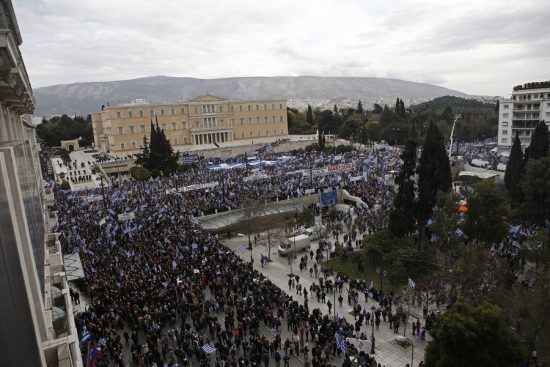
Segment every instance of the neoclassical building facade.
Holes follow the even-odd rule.
[[[158,124],[164,131],[176,151],[184,146],[187,151],[194,146],[201,148],[221,146],[229,142],[270,137],[284,137],[288,135],[286,100],[259,100],[233,101],[207,94],[185,102],[170,104],[148,104],[141,100],[136,100],[129,104],[113,107],[104,107],[101,112],[92,114],[92,124],[96,149],[116,155],[134,154],[140,152],[144,137],[149,138],[151,121]]]

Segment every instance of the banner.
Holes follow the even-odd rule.
[[[118,215],[119,222],[120,221],[124,221],[131,220],[135,218],[135,216],[134,212],[130,212],[126,213],[123,213]]]
[[[331,190],[333,191],[325,192],[321,193],[320,197],[321,205],[326,206],[330,206],[336,204],[338,200],[337,199],[337,194],[336,190]]]
[[[341,163],[343,164],[339,164],[328,166],[327,168],[328,172],[342,171],[346,171],[351,170],[354,168],[354,164],[352,163]]]
[[[248,182],[257,180],[269,177],[267,174],[256,174],[258,175],[254,175],[248,176],[243,178],[243,182]]]

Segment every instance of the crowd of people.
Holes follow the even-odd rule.
[[[141,182],[116,182],[103,188],[83,190],[76,192],[57,190],[55,208],[58,214],[60,238],[64,253],[80,253],[86,278],[81,288],[90,301],[76,317],[77,330],[86,343],[82,343],[83,356],[101,366],[151,366],[184,366],[189,365],[244,366],[269,365],[270,361],[288,366],[291,356],[299,356],[308,366],[329,366],[336,355],[345,355],[344,364],[348,365],[353,346],[338,344],[338,335],[360,337],[361,323],[378,322],[388,312],[388,322],[396,323],[391,312],[392,298],[363,283],[341,278],[319,284],[316,290],[309,290],[310,298],[319,297],[324,293],[341,291],[344,281],[349,287],[348,302],[357,307],[360,292],[375,300],[380,306],[370,311],[358,308],[354,325],[321,309],[309,307],[306,289],[297,296],[288,291],[279,288],[222,244],[217,237],[202,230],[195,217],[225,207],[239,208],[252,198],[282,199],[303,195],[307,189],[322,190],[340,185],[367,203],[354,221],[349,214],[339,218],[351,231],[345,241],[356,243],[356,235],[385,225],[394,189],[391,174],[400,164],[394,151],[382,151],[361,155],[357,152],[340,156],[315,155],[315,168],[338,163],[353,163],[353,169],[313,175],[312,164],[301,156],[293,157],[282,164],[263,167],[259,174],[244,169],[213,171],[202,165],[167,177]],[[224,182],[214,187],[185,191],[177,188],[209,182]],[[374,356],[362,353],[363,366],[377,366]],[[290,338],[281,338],[285,320]],[[252,175],[259,175],[258,180],[244,180]],[[382,219],[375,219],[375,210],[379,211]]]

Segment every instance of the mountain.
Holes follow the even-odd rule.
[[[182,77],[155,76],[119,81],[74,83],[44,87],[35,89],[34,94],[37,101],[35,116],[50,116],[64,114],[84,115],[101,110],[101,105],[109,103],[111,106],[123,103],[127,103],[136,98],[144,98],[151,103],[168,103],[186,100],[207,93],[234,100],[278,98],[292,100],[316,99],[328,102],[344,98],[369,102],[386,101],[389,105],[398,97],[408,101],[425,101],[439,96],[450,95],[466,97],[464,93],[433,85],[386,78],[358,77],[325,77],[309,76],[287,77],[243,77],[212,79],[201,79]]]

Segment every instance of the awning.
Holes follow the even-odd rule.
[[[67,254],[63,256],[64,260],[64,265],[67,278],[67,281],[72,281],[80,279],[85,278],[85,277],[79,253],[75,253],[71,254]]]

